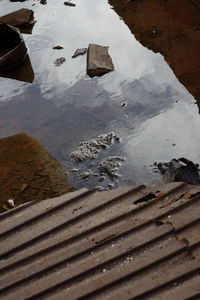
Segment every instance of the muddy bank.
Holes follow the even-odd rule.
[[[38,143],[36,139],[30,137],[23,133],[0,140],[0,167],[1,171],[0,184],[1,191],[0,204],[0,213],[12,207],[8,202],[9,198],[14,201],[15,206],[32,200],[40,200],[58,196],[74,190],[73,186],[66,180],[66,176],[59,163],[45,150],[43,146]]]
[[[200,34],[200,8],[191,1],[185,0],[180,1],[168,0],[156,1],[158,0],[138,0],[134,1],[108,0],[118,14],[128,26],[138,41],[148,48],[155,52],[159,52],[164,55],[165,59],[173,70],[180,81],[196,99],[199,107],[200,107],[200,88],[199,84],[200,64],[199,56]]]

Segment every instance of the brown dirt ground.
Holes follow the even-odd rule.
[[[131,0],[128,3],[127,0],[109,0],[110,3],[116,11],[128,26],[138,41],[148,48],[156,52],[160,52],[173,70],[179,80],[188,90],[196,98],[198,106],[200,107],[200,61],[199,57],[200,41],[200,6],[196,5],[192,0]],[[152,32],[156,29],[156,34]]]

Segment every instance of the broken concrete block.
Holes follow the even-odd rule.
[[[0,18],[0,23],[3,23],[8,24],[14,26],[18,26],[26,24],[34,24],[34,13],[32,10],[23,8],[8,14],[1,17]]]
[[[95,44],[89,44],[87,55],[87,74],[91,77],[97,76],[101,76],[109,72],[114,70],[114,66],[111,58],[108,52],[108,47]]]

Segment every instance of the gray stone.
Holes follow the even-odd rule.
[[[98,76],[102,76],[105,74],[114,70],[114,66],[111,58],[108,52],[108,47],[95,44],[89,44],[87,55],[87,74],[91,77]]]

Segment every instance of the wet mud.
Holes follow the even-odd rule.
[[[30,137],[23,133],[17,135],[5,138],[0,140],[0,168],[1,172],[0,183],[0,213],[18,205],[34,200],[42,200],[59,196],[74,190],[74,187],[66,180],[66,176],[60,164],[45,150],[43,146],[38,143],[36,139]]]

